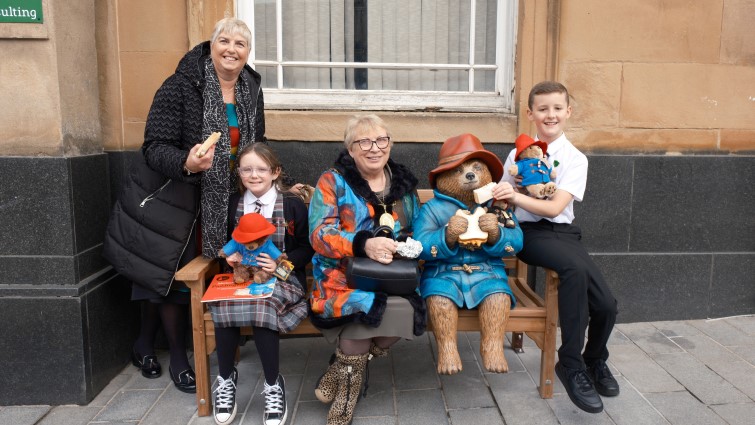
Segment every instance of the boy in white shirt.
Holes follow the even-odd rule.
[[[538,199],[519,192],[514,177],[505,172],[501,182],[491,190],[496,199],[504,199],[516,207],[515,212],[524,234],[524,247],[517,256],[528,264],[549,268],[557,272],[560,279],[558,299],[562,344],[558,351],[559,361],[556,365],[556,372],[572,401],[579,408],[591,413],[602,412],[603,406],[600,396],[615,396],[619,394],[619,386],[605,362],[608,357],[607,343],[616,319],[617,303],[606,283],[602,274],[581,243],[581,229],[573,224],[574,216],[573,207],[574,199],[581,202],[585,191],[588,166],[587,158],[567,140],[563,130],[571,113],[567,88],[557,82],[545,81],[535,85],[529,93],[527,116],[537,127],[537,140],[547,143],[548,158],[556,173],[557,190],[550,198]],[[511,151],[503,168],[507,171],[514,162],[515,150]],[[585,332],[589,321],[588,340],[584,346]]]

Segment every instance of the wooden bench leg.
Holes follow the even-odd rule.
[[[524,352],[523,347],[523,333],[521,332],[512,332],[512,349],[517,353],[522,353]]]
[[[541,397],[545,399],[552,398],[555,375],[556,340],[558,313],[558,287],[559,281],[557,273],[551,270],[546,270],[546,276],[544,300],[546,308],[546,324],[542,351],[541,355],[540,392]]]
[[[209,359],[205,344],[204,345],[206,332],[203,319],[204,308],[192,308],[192,322],[195,370],[195,374],[197,378],[196,398],[197,402],[198,416],[210,416],[212,401],[210,393],[210,380]],[[196,299],[192,299],[192,303],[198,303],[201,307],[201,296],[192,291],[192,298],[199,297]]]

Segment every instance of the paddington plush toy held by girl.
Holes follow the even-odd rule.
[[[250,213],[242,216],[237,226],[232,233],[232,238],[219,252],[220,258],[226,258],[237,252],[242,255],[242,260],[237,264],[233,266],[234,282],[239,283],[252,281],[256,283],[263,283],[269,280],[273,275],[261,269],[256,260],[257,256],[263,253],[267,254],[279,265],[286,257],[273,243],[270,237],[276,230],[275,226],[258,213]]]

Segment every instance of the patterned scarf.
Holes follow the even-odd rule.
[[[202,251],[204,256],[212,258],[216,257],[218,250],[225,244],[227,235],[228,203],[230,194],[238,185],[238,176],[230,167],[230,152],[231,146],[226,108],[222,95],[220,84],[211,59],[205,61],[205,89],[203,93],[204,103],[203,125],[202,134],[205,140],[212,132],[220,132],[221,136],[216,146],[212,167],[203,173],[201,185],[202,231]],[[240,136],[238,150],[253,142],[255,131],[254,125],[257,112],[254,97],[249,88],[248,79],[252,78],[243,69],[235,86],[236,106]]]

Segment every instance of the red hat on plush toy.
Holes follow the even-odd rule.
[[[232,238],[239,243],[245,244],[272,234],[276,231],[276,227],[265,219],[263,216],[258,213],[250,213],[244,215],[241,217],[237,226],[232,233]]]
[[[529,136],[525,134],[520,134],[515,141],[516,151],[515,157],[515,161],[519,159],[520,155],[524,149],[534,144],[540,147],[544,156],[547,152],[548,145],[544,142],[540,141],[536,141]]]
[[[435,180],[438,174],[448,170],[452,169],[470,159],[480,159],[487,165],[492,176],[493,182],[498,182],[501,178],[503,174],[503,165],[498,157],[493,153],[484,149],[482,144],[478,138],[471,134],[463,134],[447,139],[443,144],[440,151],[438,166],[429,172],[429,179],[431,187],[435,188]]]

